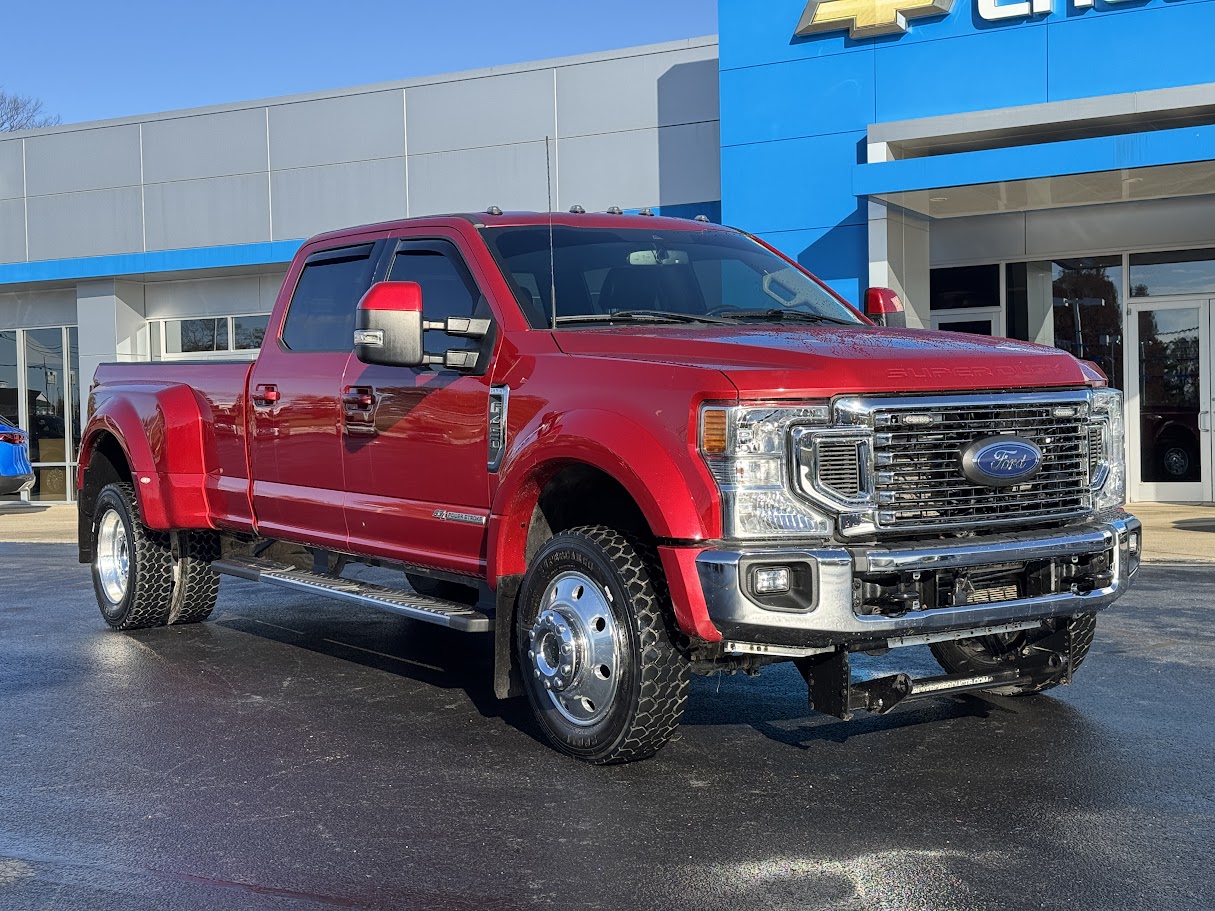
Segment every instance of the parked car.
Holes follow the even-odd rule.
[[[30,462],[28,434],[4,418],[0,416],[0,495],[13,495],[29,489],[35,484],[35,477]]]
[[[221,573],[378,608],[460,632],[493,635],[497,695],[528,695],[539,727],[557,749],[592,763],[627,762],[654,754],[678,728],[693,673],[749,672],[792,661],[807,681],[812,708],[845,719],[913,700],[973,690],[1027,696],[1071,681],[1092,643],[1097,614],[1123,596],[1139,566],[1141,523],[1125,512],[1123,397],[1097,371],[1054,347],[896,327],[903,305],[889,288],[867,294],[868,319],[791,260],[750,235],[697,221],[616,214],[519,214],[487,213],[408,220],[328,233],[303,244],[287,273],[256,362],[106,364],[96,371],[77,479],[80,562],[90,563],[103,619],[120,631],[203,620],[213,611]],[[850,656],[928,644],[945,673],[925,680],[899,674],[854,680]],[[399,582],[380,586],[341,575],[352,561],[397,569]]]

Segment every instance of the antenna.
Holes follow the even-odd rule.
[[[551,331],[555,331],[557,324],[557,312],[555,278],[555,249],[553,219],[553,196],[551,151],[549,143],[550,137],[546,136],[546,164],[548,200],[548,220],[550,255],[550,283]]]

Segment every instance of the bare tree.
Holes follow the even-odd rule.
[[[57,115],[52,115],[46,112],[41,101],[32,97],[9,93],[0,87],[0,132],[15,131],[57,125],[62,119]]]

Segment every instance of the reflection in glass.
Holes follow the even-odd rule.
[[[1141,475],[1144,482],[1176,482],[1201,480],[1198,416],[1201,408],[1200,312],[1198,308],[1139,311],[1138,319],[1140,372],[1141,454]]]
[[[260,316],[243,316],[233,318],[235,345],[235,350],[255,350],[261,348],[268,323],[269,315]]]
[[[164,323],[164,338],[165,352],[169,354],[198,353],[228,351],[228,322],[225,318],[214,318],[178,320],[169,320]]]
[[[30,454],[32,462],[67,462],[66,415],[69,376],[65,370],[63,332],[61,328],[29,330],[25,332],[25,351],[26,395],[28,406],[27,426],[30,436]]]
[[[10,423],[19,424],[19,388],[17,362],[17,346],[16,331],[0,332],[0,415],[7,419]]]
[[[999,281],[1000,268],[998,264],[976,266],[932,269],[930,275],[930,309],[934,311],[994,307],[1001,305]]]
[[[1123,329],[1120,291],[1123,273],[1121,256],[1075,258],[1066,260],[1008,264],[1007,272],[1008,329],[1011,337],[1058,347],[1081,359],[1094,362],[1105,372],[1114,388],[1124,388],[1123,365]]]
[[[61,502],[68,499],[68,487],[71,477],[71,470],[65,465],[34,468],[35,479],[35,485],[29,492],[30,501],[50,501]]]
[[[1215,293],[1215,249],[1196,250],[1135,254],[1130,256],[1130,293],[1132,298]]]

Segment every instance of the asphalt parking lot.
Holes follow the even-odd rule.
[[[930,700],[849,724],[807,714],[801,677],[788,665],[748,678],[698,679],[681,737],[650,762],[600,770],[563,758],[538,741],[523,703],[495,703],[490,688],[490,644],[379,613],[228,579],[211,623],[126,635],[107,631],[95,607],[89,577],[69,546],[0,543],[0,909],[511,909],[515,908],[670,909],[1190,909],[1215,907],[1215,712],[1210,707],[1215,678],[1215,567],[1148,566],[1133,593],[1103,619],[1092,655],[1073,686],[1029,701],[965,698]],[[928,673],[928,651],[915,649],[902,664]]]

